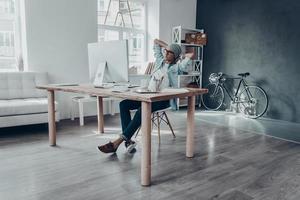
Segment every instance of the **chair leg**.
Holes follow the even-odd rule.
[[[176,138],[176,136],[174,132],[171,124],[166,113],[164,111],[163,114],[165,117],[167,121],[167,123],[173,135],[173,138]]]
[[[72,99],[71,104],[71,120],[73,121],[74,120],[75,110],[75,103]]]
[[[159,145],[161,140],[160,133],[160,120],[159,122],[160,117],[158,112],[156,112],[157,124],[158,135],[159,143]]]
[[[84,117],[83,114],[84,116],[83,111],[84,113],[83,108],[83,102],[82,101],[78,101],[79,107],[79,116],[80,126],[84,126]]]
[[[114,108],[115,104],[114,100],[109,100],[110,106],[110,112],[113,117],[115,114],[115,106]]]
[[[139,127],[136,133],[135,138],[138,136],[139,132],[141,127]]]

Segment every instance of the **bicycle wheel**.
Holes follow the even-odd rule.
[[[268,97],[266,93],[263,89],[258,86],[247,86],[238,96],[238,108],[241,113],[245,116],[249,118],[253,118],[254,119],[262,116],[266,111],[268,107]]]
[[[224,97],[225,97],[223,88],[220,86],[219,85],[210,83],[204,88],[206,88],[208,89],[208,93],[202,95],[201,98],[203,104],[206,109],[211,110],[218,110],[222,105],[224,101]]]

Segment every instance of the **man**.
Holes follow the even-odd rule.
[[[184,59],[180,62],[177,61],[180,59],[181,51],[181,47],[177,44],[168,45],[164,42],[155,38],[154,43],[154,48],[153,46],[155,61],[155,67],[153,71],[149,85],[150,88],[151,81],[158,81],[159,85],[154,86],[160,90],[166,87],[177,87],[177,76],[183,72],[187,71],[187,66],[191,64],[191,59],[194,54],[192,53],[186,53]],[[122,133],[119,138],[112,142],[110,142],[104,145],[98,146],[99,150],[104,153],[112,153],[116,152],[120,144],[125,140],[125,145],[128,153],[135,152],[136,143],[130,139],[134,134],[141,124],[141,102],[137,101],[129,100],[123,100],[120,104],[120,113],[122,128]],[[151,104],[152,112],[159,110],[164,109],[170,106],[170,100],[164,101],[154,102]],[[133,118],[131,120],[130,110],[137,110]],[[164,50],[164,53],[161,51]]]

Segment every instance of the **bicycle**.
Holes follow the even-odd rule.
[[[226,75],[221,72],[217,73],[212,73],[209,78],[210,83],[204,88],[208,88],[208,93],[201,96],[202,103],[206,109],[211,110],[218,110],[223,104],[225,99],[225,95],[224,90],[226,91],[231,100],[233,104],[237,104],[237,107],[240,113],[241,113],[246,117],[255,119],[261,117],[266,111],[268,107],[269,102],[268,97],[265,91],[261,87],[254,85],[248,85],[245,78],[251,74],[249,72],[243,73],[238,74],[239,77],[226,77]],[[227,78],[230,79],[238,79],[239,83],[237,88],[235,92],[232,97],[229,91],[225,84]],[[240,91],[242,85],[244,88],[240,93]]]

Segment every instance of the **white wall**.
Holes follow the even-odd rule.
[[[172,27],[180,25],[183,27],[188,28],[196,28],[196,10],[197,0],[160,0],[160,4],[159,25],[159,36],[160,38],[168,43],[171,43],[172,35],[171,37]]]
[[[96,11],[97,7],[97,0],[25,0],[26,37],[27,49],[28,56],[26,61],[29,71],[37,71],[48,72],[51,83],[85,83],[89,81],[88,76],[88,64],[87,45],[88,43],[97,41],[97,15]],[[70,100],[68,95],[64,93],[57,93],[56,98],[59,102],[60,106],[61,118],[69,118],[70,110]]]
[[[25,16],[25,20],[23,30],[26,30],[26,34],[22,35],[26,38],[27,50],[27,54],[24,52],[24,63],[27,64],[27,69],[31,71],[49,72],[50,82],[55,83],[67,82],[76,83],[84,83],[88,82],[88,64],[87,45],[88,43],[97,41],[97,0],[24,0]],[[153,60],[153,55],[152,46],[154,38],[160,38],[171,43],[171,30],[173,26],[181,25],[185,27],[189,27],[194,28],[196,23],[196,0],[148,0],[148,20],[147,25],[148,31],[147,36],[148,42],[148,60]],[[60,105],[61,119],[70,118],[70,102],[69,95],[65,93],[57,93],[56,98]],[[96,114],[95,105],[89,105],[87,112],[89,114]]]

